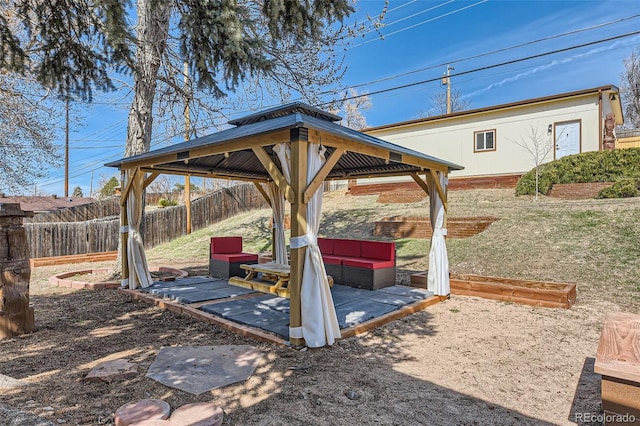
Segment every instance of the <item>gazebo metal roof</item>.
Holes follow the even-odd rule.
[[[453,170],[461,170],[461,166],[412,150],[391,143],[337,124],[339,117],[301,103],[292,103],[280,107],[261,112],[230,122],[235,127],[203,137],[112,162],[106,165],[120,168],[123,172],[123,190],[121,198],[121,228],[124,232],[121,241],[124,280],[132,288],[142,285],[149,285],[151,280],[139,232],[143,206],[142,195],[145,187],[160,174],[174,174],[253,181],[263,196],[272,202],[261,182],[273,181],[278,190],[291,205],[291,220],[290,279],[287,287],[290,295],[290,342],[294,345],[304,344],[306,337],[312,336],[314,347],[332,343],[337,322],[327,320],[335,317],[335,310],[328,297],[319,297],[305,309],[304,330],[301,303],[302,280],[306,262],[318,263],[319,254],[317,245],[310,245],[318,254],[307,259],[305,251],[317,230],[310,230],[309,223],[318,218],[313,211],[320,205],[313,200],[324,180],[382,176],[409,175],[430,195],[430,206],[439,212],[436,221],[432,221],[435,235],[444,243],[444,235],[441,231],[446,205],[446,175]],[[306,290],[327,293],[329,284],[327,280],[316,277],[312,266]],[[443,287],[439,294],[448,295],[448,273],[444,273]],[[327,149],[324,162],[320,161],[320,144]],[[287,159],[284,167],[274,149],[277,144],[276,150]],[[441,254],[433,267],[444,261]],[[289,143],[290,150],[284,149],[282,143]],[[318,308],[327,310],[319,316]],[[446,252],[439,249],[434,254]],[[317,321],[321,316],[327,321]]]
[[[291,130],[298,129],[311,141],[325,145],[329,157],[337,147],[346,150],[327,176],[327,180],[362,178],[381,176],[406,175],[432,169],[444,171],[460,170],[464,167],[383,140],[337,124],[339,117],[299,102],[295,102],[230,121],[234,127],[202,137],[111,162],[105,165],[122,169],[139,168],[144,171],[150,172],[257,181],[268,181],[272,178],[252,149],[261,145],[271,160],[280,164],[272,148],[275,144],[289,141]]]

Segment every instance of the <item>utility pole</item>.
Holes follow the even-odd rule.
[[[455,70],[455,68],[451,66],[447,65],[446,75],[442,78],[442,83],[443,85],[447,85],[447,91],[446,102],[447,104],[446,109],[448,115],[452,112],[451,103],[451,88],[450,71]]]
[[[65,184],[64,195],[67,199],[69,195],[69,117],[70,101],[68,93],[66,96],[66,114],[65,137]]]

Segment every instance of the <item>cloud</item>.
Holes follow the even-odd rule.
[[[633,38],[625,40],[619,40],[607,46],[592,49],[586,52],[577,54],[560,60],[553,60],[546,64],[535,67],[527,71],[519,73],[513,76],[505,78],[499,82],[493,83],[483,88],[470,93],[465,94],[462,98],[468,98],[483,94],[495,88],[501,87],[506,84],[514,82],[541,72],[546,71],[555,67],[569,63],[577,60],[586,58],[603,52],[610,51],[617,48],[624,47],[635,44],[640,40],[640,35]]]

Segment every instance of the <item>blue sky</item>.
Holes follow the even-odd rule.
[[[628,57],[634,47],[640,46],[640,34],[626,35],[640,30],[640,1],[552,1],[489,0],[461,1],[390,0],[383,27],[353,41],[346,51],[347,71],[344,80],[345,87],[357,86],[358,93],[369,93],[373,107],[365,113],[368,126],[375,126],[413,119],[431,107],[431,96],[444,89],[440,80],[449,63],[455,68],[451,73],[451,84],[474,109],[532,98],[612,84],[619,86],[624,58]],[[123,157],[129,99],[125,94],[98,94],[93,105],[81,107],[81,126],[76,124],[70,138],[70,192],[79,185],[87,196],[92,184],[95,192],[101,180],[117,174],[115,169],[101,167],[103,163]],[[64,168],[50,170],[49,178],[39,181],[36,189],[45,194],[64,195]],[[378,15],[384,5],[384,0],[360,0],[351,19],[366,22],[367,16]],[[559,50],[564,51],[531,59],[526,58]],[[58,144],[64,145],[63,133]],[[506,62],[514,62],[508,65],[496,66]],[[243,110],[238,116],[248,114]]]

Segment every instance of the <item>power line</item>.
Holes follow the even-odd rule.
[[[379,32],[380,29],[387,28],[390,26],[414,17],[419,15],[436,9],[451,3],[456,0],[448,0],[448,1],[420,11],[415,13],[396,20],[386,24],[382,23],[380,26],[365,32],[363,36],[372,32]],[[403,5],[393,9],[389,10],[387,13],[391,12],[399,8],[407,5],[413,3],[410,2]]]
[[[321,95],[335,94],[350,89],[355,89],[360,87],[387,81],[413,74],[433,69],[441,68],[446,65],[455,64],[466,61],[480,58],[532,45],[538,43],[572,35],[601,28],[640,17],[640,14],[630,16],[596,25],[549,36],[523,43],[498,49],[491,51],[445,62],[425,67],[388,77],[354,85],[335,91],[322,92]]]
[[[471,5],[468,5],[455,10],[429,19],[418,23],[387,34],[381,34],[382,38],[391,36],[399,33],[434,21],[454,14],[487,2],[489,0],[480,0],[480,1]],[[381,39],[379,38],[375,38],[349,47],[347,48],[350,49],[364,45]]]
[[[452,74],[451,77],[460,76],[469,74],[516,63],[564,52],[594,45],[640,34],[640,31],[635,31],[633,32],[627,33],[590,42],[542,53],[521,58],[502,62]],[[350,100],[359,98],[363,96],[370,96],[378,94],[420,85],[441,80],[441,76],[438,77],[393,87],[376,91],[361,95],[346,97],[342,100]],[[326,102],[318,105],[315,105],[319,107],[329,105],[332,103]]]

